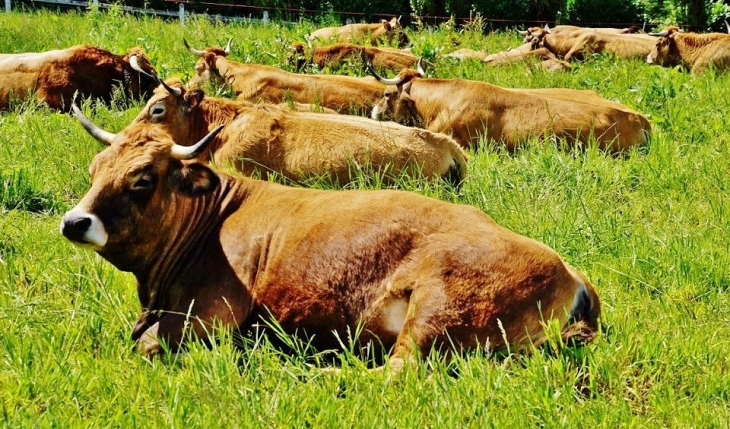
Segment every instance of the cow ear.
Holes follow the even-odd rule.
[[[410,100],[410,92],[412,81],[409,81],[401,86],[400,87],[400,98]]]
[[[383,27],[384,27],[386,31],[390,31],[392,27],[391,28],[391,24],[387,21],[383,20]]]
[[[216,54],[212,52],[206,52],[203,57],[203,58],[208,69],[215,69],[216,67]]]
[[[178,164],[178,168],[173,168],[170,178],[171,186],[178,192],[190,197],[194,197],[206,194],[211,192],[219,185],[220,181],[219,177],[208,167],[199,163],[192,163],[184,165],[179,161],[175,160]]]
[[[203,91],[199,89],[195,89],[187,92],[184,95],[184,105],[187,114],[193,109],[198,106],[203,99],[205,95]]]

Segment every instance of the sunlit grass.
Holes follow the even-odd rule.
[[[349,351],[321,356],[300,343],[285,355],[266,337],[248,336],[239,350],[226,332],[211,351],[195,343],[186,354],[149,362],[134,351],[129,335],[139,309],[133,276],[119,272],[95,254],[73,247],[57,232],[61,215],[81,198],[89,187],[88,165],[101,148],[69,115],[53,112],[34,103],[21,104],[0,115],[0,333],[0,419],[6,427],[236,427],[592,427],[726,427],[730,421],[730,344],[730,220],[727,195],[730,191],[730,134],[727,130],[730,79],[727,75],[695,77],[669,69],[600,56],[576,65],[572,73],[550,74],[518,64],[503,68],[486,68],[477,62],[451,63],[438,57],[455,49],[450,39],[457,37],[462,46],[492,52],[520,45],[520,36],[504,33],[484,35],[440,30],[419,33],[409,30],[415,52],[437,63],[432,76],[475,79],[507,87],[564,87],[594,90],[646,114],[655,128],[650,145],[619,158],[607,156],[591,145],[583,151],[566,151],[534,138],[512,155],[487,143],[471,154],[468,179],[459,191],[407,175],[388,180],[365,169],[346,189],[394,187],[477,207],[506,227],[550,245],[593,281],[602,299],[605,334],[585,348],[494,358],[474,353],[447,361],[434,354],[396,380],[371,371]],[[177,22],[113,13],[13,13],[0,15],[0,52],[43,51],[87,42],[120,53],[137,44],[145,48],[163,77],[190,77],[196,60],[182,45],[183,36],[195,46],[222,45],[233,36],[233,60],[283,66],[290,44],[314,28],[312,24],[296,27],[212,23],[190,18],[183,29]],[[142,104],[124,101],[112,107],[86,105],[86,111],[101,127],[117,133],[135,117]],[[327,177],[305,183],[319,189],[336,188]],[[338,375],[321,370],[333,365],[342,368]],[[353,66],[349,74],[365,76],[365,71]]]

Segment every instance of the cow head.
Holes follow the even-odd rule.
[[[425,72],[422,67],[422,61],[420,58],[417,66],[417,70],[408,69],[404,69],[394,78],[390,79],[382,78],[370,67],[368,67],[370,73],[374,76],[382,83],[387,85],[384,91],[384,98],[374,106],[371,116],[374,120],[389,121],[394,121],[407,126],[421,126],[421,119],[419,115],[414,101],[410,96],[411,86],[414,79],[425,77]]]
[[[174,239],[164,233],[167,228],[177,228],[187,220],[174,218],[181,213],[176,209],[180,199],[191,199],[211,192],[219,183],[219,177],[207,167],[197,163],[182,162],[197,156],[223,127],[218,127],[192,147],[178,146],[161,128],[142,124],[132,124],[116,135],[98,129],[94,136],[107,134],[112,137],[108,147],[94,158],[90,167],[92,185],[89,191],[75,207],[64,215],[60,225],[61,233],[74,244],[94,250],[121,270],[132,271],[143,269],[149,256],[156,254],[167,239]],[[95,127],[74,104],[73,109],[86,128]]]
[[[184,38],[183,41],[185,46],[191,54],[200,57],[195,66],[196,74],[187,85],[191,88],[201,88],[205,86],[211,81],[219,83],[223,82],[224,78],[218,69],[217,64],[218,57],[227,57],[231,51],[232,38],[230,38],[225,48],[208,47],[204,50],[198,50],[191,47]]]
[[[164,128],[170,135],[173,140],[182,144],[192,144],[201,133],[201,127],[194,114],[204,98],[204,93],[201,89],[185,90],[181,80],[175,77],[161,83],[145,106],[132,123],[156,124]]]
[[[410,41],[408,37],[404,31],[403,27],[400,22],[401,17],[399,16],[398,18],[394,17],[389,21],[385,20],[380,20],[384,30],[384,34],[386,34],[388,39],[388,43],[392,45],[394,38],[398,37],[397,38],[397,44],[398,48],[405,48],[409,45]]]
[[[523,44],[530,43],[536,47],[545,35],[550,33],[549,25],[548,27],[547,23],[545,27],[530,27],[526,30],[517,30],[519,34],[524,36]]]
[[[287,65],[294,66],[297,73],[307,66],[309,62],[309,56],[306,51],[305,45],[301,42],[297,42],[292,45],[290,54],[287,59]]]
[[[652,64],[657,64],[667,66],[675,66],[681,64],[681,59],[675,40],[675,38],[680,32],[677,27],[670,27],[659,33],[650,33],[650,35],[659,37],[653,49],[647,57],[647,63]]]
[[[146,99],[150,96],[157,85],[157,81],[155,77],[157,74],[155,69],[146,53],[140,47],[135,47],[128,50],[126,54],[121,57],[121,61],[123,69],[124,81],[125,87],[133,97],[141,97]]]

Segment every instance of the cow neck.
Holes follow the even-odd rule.
[[[226,175],[219,175],[220,183],[215,190],[207,194],[193,198],[174,195],[168,211],[170,218],[176,220],[168,223],[171,227],[166,231],[164,240],[160,240],[154,252],[155,256],[145,265],[133,272],[138,281],[138,291],[141,301],[149,311],[169,309],[183,291],[176,289],[176,285],[185,285],[185,278],[198,278],[200,273],[192,273],[188,270],[199,269],[200,265],[195,263],[206,259],[210,241],[219,239],[216,231],[227,217],[236,210],[245,199],[246,189],[239,183]]]
[[[196,113],[190,116],[191,125],[190,129],[195,130],[194,135],[191,135],[189,140],[192,142],[200,141],[210,130],[210,129],[219,125],[228,125],[236,118],[238,110],[240,106],[234,102],[228,100],[204,98],[200,106],[196,109]],[[213,140],[209,146],[207,152],[216,152],[223,140],[220,137]]]

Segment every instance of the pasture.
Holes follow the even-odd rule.
[[[471,154],[468,178],[459,196],[444,187],[405,177],[398,179],[399,188],[478,207],[506,227],[547,244],[591,279],[602,299],[604,334],[584,349],[537,350],[530,355],[486,356],[476,353],[447,362],[434,355],[396,379],[372,372],[349,352],[323,356],[294,343],[295,354],[283,355],[264,338],[254,337],[239,351],[226,335],[210,351],[197,344],[184,356],[147,360],[134,351],[129,332],[139,310],[133,276],[116,270],[96,254],[74,247],[58,233],[62,213],[74,206],[89,188],[88,165],[101,148],[72,117],[29,102],[0,115],[0,422],[7,427],[527,427],[726,427],[730,422],[730,200],[730,131],[726,130],[730,107],[730,74],[696,76],[635,61],[596,57],[574,65],[574,72],[552,74],[520,64],[488,69],[478,62],[450,63],[437,56],[457,49],[450,44],[453,36],[465,47],[494,52],[517,46],[522,37],[511,33],[454,32],[445,26],[432,31],[408,29],[414,52],[435,63],[434,76],[480,80],[506,87],[591,89],[647,115],[654,129],[651,144],[617,159],[590,147],[574,154],[534,139],[514,154],[488,148]],[[183,37],[199,48],[233,39],[232,60],[283,66],[291,44],[316,27],[307,22],[295,27],[213,23],[191,18],[183,28],[178,23],[129,16],[113,9],[108,13],[73,13],[60,15],[44,12],[0,14],[0,53],[40,51],[87,43],[120,53],[137,44],[146,50],[161,76],[190,78],[196,59],[183,47]],[[144,104],[120,99],[113,108],[84,106],[97,125],[114,132],[129,124]],[[378,188],[381,181],[364,176],[347,188]],[[321,371],[333,361],[343,369],[339,375]],[[307,184],[319,188],[333,187],[325,179]],[[337,72],[364,76],[357,66]]]

